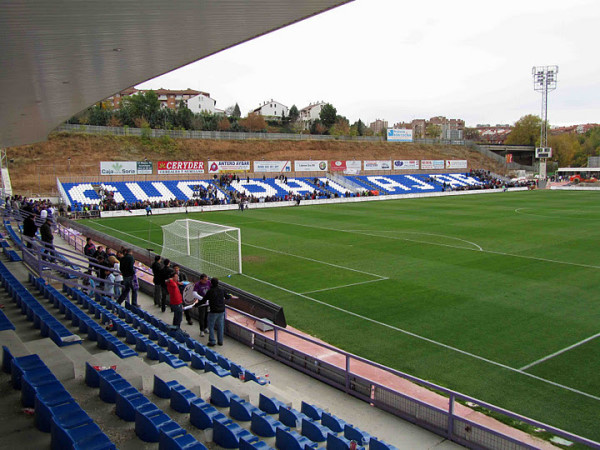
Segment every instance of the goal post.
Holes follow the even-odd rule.
[[[162,258],[168,258],[173,262],[190,268],[199,272],[205,273],[211,277],[242,273],[241,236],[240,229],[232,227],[189,219],[181,219],[161,227],[163,233]]]

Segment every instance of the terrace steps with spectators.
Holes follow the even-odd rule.
[[[227,338],[225,347],[219,348],[233,360],[240,362],[259,373],[270,373],[274,383],[264,386],[231,378],[221,378],[211,373],[199,373],[188,367],[174,369],[167,364],[150,362],[139,356],[122,359],[111,352],[99,349],[93,342],[84,339],[80,345],[60,347],[47,338],[42,338],[6,295],[3,291],[0,298],[5,304],[6,316],[15,324],[16,330],[0,331],[1,342],[9,345],[15,355],[38,353],[46,363],[59,372],[57,376],[82,407],[120,448],[151,448],[135,435],[135,425],[121,420],[114,413],[114,406],[103,402],[96,391],[85,386],[85,362],[101,367],[117,366],[117,372],[195,438],[213,448],[222,448],[213,443],[207,444],[211,432],[202,431],[190,425],[189,416],[175,411],[170,406],[169,401],[158,398],[152,393],[155,374],[165,381],[174,380],[205,401],[210,395],[212,386],[218,386],[220,391],[231,391],[250,405],[258,406],[261,394],[268,398],[273,398],[300,409],[302,401],[331,407],[336,415],[354,423],[387,442],[397,444],[406,439],[412,441],[415,437],[413,427],[391,416],[313,380],[242,346]],[[6,394],[0,401],[3,411],[9,411],[13,414],[0,425],[0,430],[8,443],[19,442],[21,448],[39,448],[48,445],[49,437],[35,429],[30,418],[20,410],[19,399],[12,390],[5,389]],[[454,444],[443,443],[443,439],[415,427],[425,438],[419,436],[413,448],[424,448],[441,443],[442,447],[454,448]],[[251,422],[225,423],[220,432],[230,437],[234,430],[251,430]],[[7,263],[10,269],[21,282],[27,285],[28,273],[23,263]],[[142,294],[139,299],[141,304],[161,316],[159,310],[154,308],[151,299]],[[277,438],[260,437],[261,441],[274,448]],[[76,330],[62,314],[55,314],[64,325]],[[220,410],[229,420],[232,413],[225,407]],[[30,288],[39,300],[47,305],[47,300]],[[184,325],[186,329],[197,336],[197,328]],[[23,440],[24,433],[31,434],[31,439]],[[407,429],[406,433],[398,432],[398,427]],[[299,437],[303,429],[297,427],[296,432]],[[170,314],[163,313],[164,319],[170,318]],[[337,441],[344,442],[341,433]],[[55,313],[59,310],[47,308]]]

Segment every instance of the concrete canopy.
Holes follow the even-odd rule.
[[[350,0],[52,0],[0,0],[0,147],[20,145],[44,140],[52,129],[78,112],[115,93],[225,49],[345,3]]]

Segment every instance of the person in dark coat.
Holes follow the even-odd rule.
[[[153,274],[154,292],[154,302],[155,306],[160,307],[161,305],[162,290],[161,289],[161,282],[160,284],[161,278],[160,273],[163,269],[163,265],[161,262],[161,256],[156,254],[153,264],[151,265],[151,269]]]
[[[137,298],[137,291],[134,287],[135,267],[135,261],[131,253],[131,249],[124,249],[124,255],[120,261],[120,268],[123,279],[123,289],[117,301],[120,305],[127,298],[130,291],[131,291],[131,304],[138,307]]]
[[[52,231],[51,224],[51,220],[47,219],[40,228],[40,233],[42,242],[45,248],[44,253],[50,256],[49,260],[52,264],[55,262],[54,253],[55,252],[53,242],[54,237]],[[42,259],[46,261],[46,256],[43,256]]]
[[[26,218],[24,219],[23,224],[23,235],[28,237],[27,244],[26,242],[27,248],[32,248],[33,246],[31,242],[35,239],[38,228],[35,222],[35,218],[34,214],[28,214]]]
[[[216,342],[219,346],[223,346],[225,313],[225,300],[231,298],[230,294],[226,293],[223,289],[219,287],[219,282],[218,278],[211,278],[211,287],[203,299],[208,302],[209,306],[208,319],[209,337],[208,346],[215,346]],[[217,335],[215,340],[215,327]]]

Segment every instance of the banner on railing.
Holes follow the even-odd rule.
[[[338,171],[342,172],[346,174],[357,174],[361,172],[362,166],[362,161],[350,160],[344,161],[330,161],[330,167],[331,171]]]
[[[328,165],[327,161],[298,160],[294,162],[294,172],[322,172],[327,171]]]
[[[387,140],[390,142],[413,142],[413,129],[400,129],[388,128],[387,133]]]
[[[100,174],[105,176],[118,175],[137,175],[137,161],[100,161]]]
[[[205,172],[204,161],[158,161],[157,172],[159,174],[196,174]]]
[[[259,172],[263,173],[264,172],[271,172],[276,173],[291,172],[291,161],[254,161],[254,171],[255,173]]]
[[[231,172],[242,172],[251,170],[251,166],[250,161],[208,161],[208,173]]]
[[[419,170],[419,160],[394,160],[393,163],[393,169],[396,170]]]
[[[385,170],[390,170],[392,169],[392,165],[391,161],[375,160],[365,160],[364,163],[364,170],[366,171]]]
[[[467,160],[446,160],[446,169],[466,169],[467,167]]]
[[[430,170],[445,169],[445,160],[421,160],[421,170]]]

